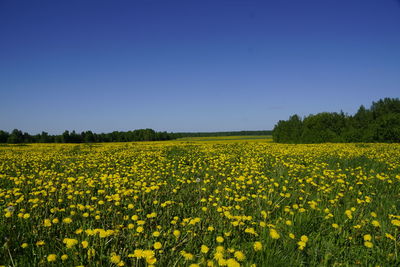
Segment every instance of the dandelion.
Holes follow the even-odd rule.
[[[363,236],[364,241],[371,241],[372,239],[371,235],[369,234],[367,234]]]
[[[221,236],[217,236],[216,239],[217,242],[220,243],[224,242],[224,238]]]
[[[63,219],[63,223],[68,224],[70,224],[72,221],[72,219],[68,217]]]
[[[68,259],[68,255],[64,254],[61,256],[61,260],[64,261]]]
[[[364,246],[368,248],[372,248],[373,247],[373,243],[369,241],[365,241],[364,244]]]
[[[174,230],[173,233],[173,234],[177,239],[180,235],[182,233],[178,230]]]
[[[352,213],[352,211],[350,210],[346,210],[345,213],[348,218],[351,219],[353,218]]]
[[[272,239],[279,239],[280,237],[279,233],[274,229],[272,229],[274,228],[270,229],[270,235]]]
[[[379,222],[380,221],[374,220],[370,223],[375,227],[380,227],[381,226]]]
[[[82,241],[81,244],[83,248],[87,248],[89,244],[88,241],[84,240],[86,241]]]
[[[209,249],[206,245],[202,245],[201,248],[201,252],[205,254],[208,253]]]
[[[239,251],[237,251],[234,253],[234,257],[239,261],[243,261],[245,258],[245,254],[244,256],[243,252]]]
[[[255,251],[259,251],[262,250],[263,247],[261,242],[257,241],[255,243],[254,241],[253,247]]]
[[[302,235],[300,239],[302,240],[300,241],[306,242],[304,243],[308,242],[309,239],[308,238],[306,235]]]
[[[48,262],[52,262],[56,261],[57,255],[55,254],[51,254],[47,256],[47,260]]]
[[[139,259],[145,257],[145,256],[142,249],[137,249],[135,250],[134,251],[134,252],[132,256],[137,258]]]
[[[306,242],[302,241],[298,241],[300,242],[297,242],[299,251],[300,250],[303,250],[306,246]]]
[[[155,242],[153,246],[154,248],[154,249],[158,250],[162,248],[162,244],[159,242]]]
[[[121,257],[115,253],[112,253],[110,257],[110,261],[115,264],[119,264],[121,261]]]
[[[63,242],[66,246],[67,248],[71,248],[77,244],[78,244],[78,240],[75,239],[65,238],[64,237]]]
[[[155,232],[154,231],[152,235],[154,236],[152,237],[159,237],[160,236],[160,232],[156,231]]]
[[[45,242],[42,240],[36,242],[36,246],[41,246],[45,245]]]
[[[394,219],[396,220],[391,220],[391,223],[396,226],[400,227],[400,220]]]

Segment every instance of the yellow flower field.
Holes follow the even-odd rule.
[[[259,138],[259,140],[181,141],[93,144],[57,144],[9,145],[0,146],[0,265],[12,266],[264,266],[400,266],[400,144],[339,144],[291,145],[275,144]]]

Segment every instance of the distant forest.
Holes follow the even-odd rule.
[[[273,131],[242,131],[220,132],[193,132],[177,133],[157,132],[152,129],[141,129],[123,132],[124,131],[116,131],[109,133],[102,133],[98,134],[91,131],[84,131],[80,133],[66,130],[62,135],[50,135],[46,132],[34,135],[27,133],[17,129],[15,129],[10,133],[0,130],[0,143],[9,143],[13,144],[26,143],[83,143],[106,142],[120,142],[143,141],[158,141],[169,140],[186,137],[234,136],[253,135],[271,135]]]
[[[273,130],[273,141],[280,143],[312,143],[335,142],[400,142],[400,100],[397,98],[385,98],[373,103],[369,109],[361,106],[353,116],[347,114],[334,112],[332,113],[324,112],[302,118],[297,115],[293,115],[287,120],[282,120],[277,123]]]

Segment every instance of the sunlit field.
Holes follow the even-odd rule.
[[[180,141],[95,144],[60,144],[8,145],[0,146],[0,265],[13,266],[330,266],[400,266],[400,144],[339,144],[291,145],[275,144],[264,138],[249,140],[219,140],[199,141],[192,139]]]

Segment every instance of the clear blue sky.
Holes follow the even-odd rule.
[[[272,129],[276,122],[295,113],[303,116],[324,111],[341,111],[354,113],[361,104],[368,106],[375,100],[385,97],[400,97],[400,2],[395,0],[317,0],[257,1],[187,0],[183,1],[161,0],[110,1],[66,0],[32,1],[0,0],[0,129],[10,131],[15,128],[34,134],[43,130],[53,134],[67,130],[104,132],[149,128],[162,131],[216,131]]]

